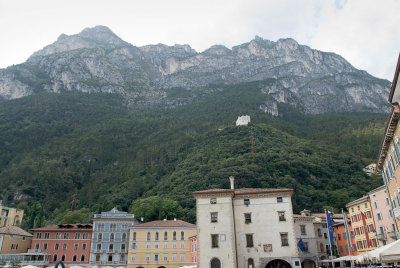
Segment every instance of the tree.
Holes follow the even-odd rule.
[[[182,208],[177,201],[172,200],[167,198],[162,198],[158,196],[153,196],[145,198],[136,200],[132,203],[130,213],[134,214],[137,219],[143,217],[145,221],[161,220],[165,218],[169,218],[170,219],[174,218],[178,218],[182,216],[183,209]]]

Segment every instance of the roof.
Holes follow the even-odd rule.
[[[381,145],[378,157],[377,164],[377,171],[382,170],[384,162],[386,158],[390,143],[394,137],[394,133],[396,129],[400,114],[400,109],[398,105],[394,105],[391,110],[389,117],[386,123],[384,135],[381,142]]]
[[[6,226],[8,227],[4,227],[0,228],[0,234],[18,235],[23,236],[31,236],[33,235],[20,228],[16,226]]]
[[[39,228],[32,229],[30,230],[39,231],[47,231],[66,230],[82,230],[91,231],[93,227],[93,225],[91,224],[58,224],[60,225],[55,225],[47,226]]]
[[[130,228],[153,228],[158,227],[156,228],[163,227],[169,228],[178,227],[188,227],[195,228],[196,226],[197,225],[193,224],[180,220],[159,220],[155,221],[147,222],[130,226]]]
[[[303,219],[309,219],[313,220],[315,218],[312,216],[307,216],[294,214],[293,215],[294,218]]]
[[[242,188],[240,189],[233,189],[235,190],[229,189],[212,189],[193,192],[193,195],[208,194],[227,193],[225,194],[243,195],[259,194],[270,193],[278,193],[287,192],[291,194],[293,193],[293,189],[285,188]]]
[[[315,217],[322,218],[326,218],[326,214],[324,213],[312,213],[311,215]],[[334,219],[342,219],[343,217],[343,215],[341,214],[332,214],[334,215],[330,214],[333,216],[330,216]]]
[[[383,190],[387,190],[386,189],[385,185],[381,185],[383,186],[380,186],[368,192],[369,195],[372,194],[379,192]]]
[[[391,89],[388,100],[391,104],[392,103],[394,92],[395,94],[395,90],[397,83],[398,79],[400,70],[400,52],[399,55],[397,64],[393,80]]]
[[[346,205],[347,208],[354,205],[362,203],[366,201],[369,201],[369,197],[370,196],[366,195],[360,198],[350,202],[347,204]]]

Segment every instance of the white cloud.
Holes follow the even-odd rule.
[[[117,0],[113,1],[99,0],[71,0],[67,1],[41,0],[30,1],[16,0],[0,0],[0,30],[2,37],[0,44],[0,68],[25,61],[33,52],[55,41],[61,33],[72,34],[80,32],[83,28],[98,25],[107,25],[121,38],[137,46],[158,43],[172,45],[176,43],[189,44],[199,52],[215,44],[222,44],[229,47],[250,41],[256,34],[272,41],[281,38],[292,37],[300,43],[325,51],[331,51],[341,55],[356,67],[366,70],[376,76],[392,79],[400,45],[400,37],[397,29],[400,24],[396,13],[400,8],[400,1],[394,0],[380,1],[360,0],[338,1],[328,0],[250,0],[201,0]]]

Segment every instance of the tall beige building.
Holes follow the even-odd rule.
[[[24,212],[24,210],[3,206],[2,201],[1,199],[0,201],[0,227],[11,226],[18,226],[21,224]]]
[[[198,268],[217,268],[226,267],[233,268],[244,267],[251,268],[260,267],[264,268],[281,267],[302,267],[298,257],[297,242],[295,235],[291,198],[293,189],[264,189],[254,188],[234,189],[232,176],[231,178],[231,189],[213,189],[195,192],[196,203],[198,250]]]

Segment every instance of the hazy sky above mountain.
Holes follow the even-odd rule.
[[[60,34],[75,34],[87,27],[98,25],[105,25],[124,40],[136,46],[160,43],[169,45],[178,44],[188,44],[199,52],[215,44],[220,44],[230,47],[252,40],[256,35],[275,41],[280,38],[291,37],[300,43],[323,51],[334,52],[341,55],[357,68],[366,70],[376,76],[392,81],[400,48],[400,18],[398,14],[400,7],[400,1],[396,0],[375,1],[371,0],[352,0],[348,1],[318,0],[203,0],[116,0],[112,1],[98,0],[34,0],[0,0],[0,68],[23,62],[34,52],[55,41]]]

